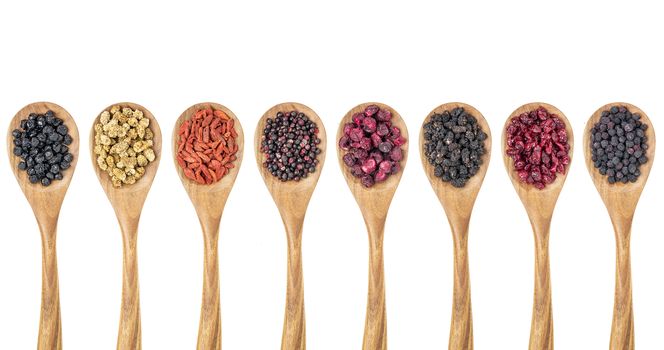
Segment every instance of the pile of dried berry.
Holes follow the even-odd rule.
[[[391,123],[392,114],[390,110],[384,108],[382,109],[375,105],[366,106],[365,111],[352,115],[352,122],[344,124],[343,134],[338,143],[339,147],[346,152],[343,157],[343,161],[353,176],[360,178],[361,184],[366,187],[372,187],[375,183],[384,181],[392,174],[397,174],[400,170],[400,162],[403,158],[403,153],[401,147],[406,141],[399,128]]]
[[[538,109],[513,117],[507,127],[507,146],[506,153],[514,160],[514,167],[521,181],[532,185],[541,190],[547,185],[554,182],[558,173],[565,174],[566,169],[570,162],[568,136],[565,123],[557,115],[549,113],[543,106]]]
[[[68,127],[64,124],[62,119],[56,117],[53,111],[50,110],[43,114],[30,113],[27,119],[21,120],[19,129],[12,130],[14,148],[13,154],[22,159],[18,164],[18,169],[27,172],[28,178],[31,183],[40,183],[44,186],[49,186],[53,180],[63,180],[62,172],[69,169],[74,158],[67,147],[74,141],[69,133]]]
[[[149,126],[150,119],[144,116],[143,112],[137,109],[128,108],[115,105],[109,111],[105,111],[100,115],[99,122],[94,126],[95,134],[95,142],[94,153],[97,157],[97,163],[100,168],[108,173],[115,187],[120,187],[125,184],[132,185],[144,175],[146,166],[157,158],[153,148],[153,141],[154,135]]]
[[[640,114],[631,112],[624,106],[615,106],[602,113],[599,122],[595,124],[590,132],[591,141],[589,146],[592,152],[592,160],[599,173],[606,176],[610,184],[619,183],[636,182],[641,173],[640,166],[649,162],[646,153],[649,146],[647,137],[645,133],[649,126],[642,122]]]
[[[288,181],[292,180],[299,181],[315,171],[319,162],[317,158],[321,151],[318,146],[321,141],[318,135],[319,130],[315,122],[311,121],[304,113],[293,111],[285,113],[279,111],[274,118],[267,118],[261,139],[261,150],[265,158],[263,165],[272,175],[283,181]]]
[[[235,141],[237,134],[234,127],[234,120],[221,110],[214,110],[209,107],[195,112],[191,119],[184,121],[179,129],[178,149],[176,158],[186,177],[200,184],[211,184],[220,180],[229,170],[234,167],[233,163],[236,159],[236,154],[238,150],[238,146]]]
[[[482,163],[482,157],[485,153],[484,145],[488,135],[482,130],[475,117],[469,114],[461,106],[449,111],[445,111],[440,114],[433,114],[424,126],[424,147],[423,151],[428,161],[434,168],[434,175],[458,188],[464,187],[467,181],[478,172]]]

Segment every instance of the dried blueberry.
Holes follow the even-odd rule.
[[[32,113],[20,122],[20,128],[12,131],[13,143],[15,145],[14,154],[23,159],[17,166],[19,170],[26,171],[30,183],[40,183],[44,186],[50,185],[53,180],[60,180],[64,177],[60,171],[66,169],[61,167],[63,156],[68,154],[66,164],[68,168],[73,160],[73,155],[67,153],[69,148],[58,143],[64,139],[73,142],[72,138],[68,133],[68,129],[58,117],[50,110],[43,114]]]
[[[649,161],[643,151],[648,149],[648,140],[643,130],[647,130],[648,126],[641,121],[641,114],[633,113],[625,106],[615,106],[607,110],[601,112],[600,120],[590,129],[590,146],[594,167],[598,169],[600,174],[606,176],[609,184],[635,182],[641,174],[639,167]]]

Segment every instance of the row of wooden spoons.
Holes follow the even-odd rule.
[[[301,245],[303,223],[307,207],[316,185],[325,160],[327,141],[324,125],[316,113],[308,107],[298,103],[283,103],[270,108],[259,121],[255,132],[254,147],[258,168],[280,212],[287,233],[288,257],[286,308],[281,349],[305,349],[305,324]],[[78,160],[80,140],[75,122],[66,110],[53,103],[41,102],[31,104],[20,110],[10,123],[8,137],[10,163],[21,188],[33,209],[41,231],[43,252],[42,297],[38,349],[61,349],[62,345],[56,252],[56,229],[60,208]],[[637,107],[624,103],[613,103],[602,107],[590,117],[584,136],[584,152],[590,174],[608,210],[615,229],[617,253],[615,304],[610,349],[634,349],[629,252],[630,228],[635,209],[653,163],[655,150],[655,134],[648,117]],[[204,283],[198,343],[198,349],[221,349],[221,331],[218,258],[219,225],[224,207],[237,175],[242,160],[244,141],[241,124],[232,111],[217,103],[201,103],[186,109],[176,122],[172,137],[173,157],[177,153],[178,127],[199,109],[209,107],[222,110],[235,121],[238,150],[235,168],[219,181],[210,185],[200,185],[186,178],[176,161],[176,168],[200,220],[204,238]],[[449,349],[473,349],[473,338],[467,244],[471,213],[489,164],[492,140],[489,126],[480,112],[471,106],[461,103],[448,103],[435,108],[429,115],[461,107],[477,118],[481,127],[488,135],[485,145],[486,151],[480,171],[462,188],[455,188],[434,176],[434,170],[420,151],[424,169],[448,217],[454,241],[454,280],[453,309],[449,345]],[[115,211],[122,232],[123,244],[123,284],[118,349],[141,349],[141,336],[137,257],[137,232],[140,214],[158,167],[162,148],[161,132],[154,116],[142,106],[132,103],[118,103],[141,111],[151,122],[156,160],[147,167],[145,175],[134,185],[114,188],[107,174],[98,168],[92,149],[94,145],[94,128],[90,137],[92,162],[100,183]],[[650,161],[642,167],[642,175],[636,183],[610,185],[593,166],[589,146],[589,129],[598,121],[602,111],[614,106],[627,106],[631,111],[641,113],[644,122],[651,126],[647,132],[650,144],[647,155]],[[341,152],[337,152],[343,174],[361,210],[368,231],[370,248],[369,286],[363,349],[387,349],[387,337],[383,263],[383,241],[385,221],[390,204],[403,172],[389,177],[385,182],[369,188],[363,187],[344,165]],[[527,211],[534,231],[536,252],[535,267],[535,287],[530,349],[553,349],[553,323],[551,304],[548,249],[549,229],[555,205],[566,179],[565,173],[542,191],[519,181],[511,160],[503,150],[503,159],[512,182]],[[29,113],[44,113],[51,109],[68,126],[74,141],[69,149],[75,158],[63,179],[47,187],[31,184],[17,168],[18,158],[12,155],[11,133]],[[261,135],[268,117],[292,110],[303,112],[318,125],[321,142],[318,170],[299,182],[283,182],[272,176],[263,166],[264,156],[260,151]],[[394,123],[408,139],[407,127],[400,115],[389,106],[378,103],[364,103],[350,110],[339,124],[337,139],[342,136],[344,123],[350,122],[353,114],[372,104],[391,111]],[[507,118],[542,107],[559,116],[567,126],[572,155],[574,142],[570,124],[562,112],[555,107],[544,103],[530,103],[518,108]],[[407,164],[408,146],[407,142],[403,147],[402,168]],[[423,147],[423,131],[421,127],[419,147]],[[503,129],[503,147],[505,147],[505,133]]]

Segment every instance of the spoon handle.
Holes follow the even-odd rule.
[[[302,224],[300,224],[294,233],[288,232],[288,259],[287,282],[286,307],[282,338],[281,350],[302,350],[306,349],[305,315],[304,308],[304,293],[302,264],[301,243]]]
[[[212,234],[204,233],[204,259],[203,292],[197,348],[199,350],[221,350],[221,325],[220,302],[219,272],[218,257],[218,223]]]
[[[123,230],[123,270],[122,301],[117,346],[118,350],[141,350],[141,331],[140,308],[139,295],[136,230],[135,229],[128,232]]]
[[[363,350],[382,350],[387,349],[387,321],[386,316],[385,293],[383,251],[383,234],[381,229],[380,234],[376,235],[372,234],[370,229],[369,239],[370,247],[368,296],[365,325],[363,344]]]
[[[60,313],[59,288],[57,265],[55,232],[50,235],[43,235],[42,244],[42,289],[41,304],[40,323],[38,339],[38,350],[58,350],[62,349],[62,337]]]
[[[633,350],[635,347],[634,326],[632,300],[631,268],[630,255],[630,242],[631,220],[623,225],[615,226],[616,230],[616,276],[614,302],[614,308],[612,326],[610,348],[612,350]]]
[[[536,254],[535,257],[535,282],[534,301],[532,318],[529,350],[553,350],[553,326],[550,271],[549,263],[548,234],[548,229],[546,234],[540,237],[539,233],[535,235]]]
[[[472,315],[469,271],[467,241],[467,231],[462,235],[455,235],[454,244],[454,277],[453,306],[449,345],[450,350],[473,350],[473,334]]]

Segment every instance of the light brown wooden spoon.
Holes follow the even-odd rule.
[[[307,207],[317,183],[325,161],[327,140],[323,122],[311,108],[299,103],[281,103],[269,109],[261,118],[258,123],[255,134],[255,152],[257,164],[262,177],[279,210],[286,232],[288,244],[288,259],[286,307],[281,350],[302,350],[306,348],[303,280],[301,246],[303,223]],[[319,130],[318,137],[322,140],[318,147],[322,150],[318,157],[319,163],[315,171],[306,178],[299,181],[292,181],[282,182],[267,171],[263,164],[265,158],[261,150],[261,141],[267,118],[274,118],[278,112],[285,112],[296,111],[304,113],[308,118],[317,124]]]
[[[90,152],[92,163],[100,183],[113,207],[122,232],[123,246],[123,278],[121,311],[117,346],[117,350],[134,350],[141,349],[141,330],[138,273],[137,256],[137,236],[140,217],[144,203],[153,181],[159,165],[162,146],[162,137],[158,122],[147,109],[135,103],[124,102],[110,105],[102,111],[109,110],[112,106],[117,105],[143,111],[145,117],[150,119],[150,128],[154,135],[154,142],[153,149],[157,158],[146,166],[145,174],[133,185],[124,185],[118,189],[114,187],[108,174],[98,167],[94,150],[95,144],[94,140],[95,134],[94,125],[98,124],[100,114],[95,118],[90,135]]]
[[[383,242],[385,221],[393,197],[407,163],[409,142],[407,127],[400,115],[391,107],[381,103],[370,102],[361,104],[351,109],[340,122],[337,134],[337,142],[343,135],[344,124],[352,122],[352,116],[356,113],[363,112],[368,105],[376,105],[383,109],[391,110],[392,116],[391,123],[400,129],[402,136],[408,141],[401,146],[403,153],[403,158],[400,163],[401,169],[396,175],[390,175],[383,183],[376,183],[373,187],[367,188],[360,183],[360,179],[353,176],[343,161],[343,157],[346,152],[337,147],[338,160],[343,174],[349,187],[359,206],[363,216],[368,233],[369,243],[369,279],[368,296],[363,343],[363,350],[382,350],[387,348],[387,326],[385,296],[384,269],[383,260]]]
[[[570,147],[569,154],[571,163],[574,147],[573,132],[569,122],[565,116],[557,107],[544,103],[529,103],[518,108],[508,118],[502,131],[502,153],[507,172],[528,214],[534,232],[535,250],[535,282],[534,301],[529,350],[553,350],[553,325],[549,260],[549,240],[550,226],[555,206],[568,174],[571,164],[567,166],[565,174],[559,174],[554,182],[546,186],[543,190],[539,190],[533,186],[520,181],[514,167],[513,161],[506,153],[506,131],[512,117],[537,109],[541,106],[547,109],[551,114],[555,114],[565,123]]]
[[[62,349],[62,338],[56,248],[57,224],[62,204],[73,175],[78,160],[80,140],[76,123],[68,112],[63,108],[53,103],[47,102],[38,102],[27,105],[18,112],[10,122],[7,139],[10,166],[25,196],[32,208],[40,229],[42,241],[42,288],[40,322],[38,340],[38,350],[44,350]],[[62,172],[64,178],[59,181],[53,181],[50,186],[44,187],[40,183],[34,184],[29,182],[26,172],[18,170],[18,164],[21,160],[13,154],[14,145],[12,131],[19,128],[22,119],[27,119],[30,113],[44,114],[49,110],[53,111],[56,117],[60,118],[68,128],[73,141],[68,150],[74,157],[70,168]]]
[[[173,130],[172,141],[173,156],[177,172],[197,212],[203,233],[204,243],[204,259],[203,292],[197,349],[202,350],[221,350],[221,325],[220,302],[218,251],[219,226],[223,210],[238,173],[242,160],[244,140],[241,124],[235,115],[226,107],[216,103],[198,103],[185,110],[176,122]],[[210,108],[223,111],[234,121],[234,128],[237,133],[235,141],[239,148],[235,155],[237,159],[233,162],[234,166],[224,177],[217,182],[209,185],[201,185],[187,178],[177,161],[179,134],[180,126],[187,120],[191,119],[198,110]]]
[[[612,350],[629,350],[634,349],[634,326],[632,304],[631,266],[630,259],[630,243],[632,222],[638,202],[647,180],[654,161],[656,144],[654,128],[648,117],[642,110],[635,106],[627,103],[610,103],[599,108],[588,120],[584,133],[584,153],[587,167],[593,181],[607,209],[615,231],[616,249],[616,278],[614,308],[610,346]],[[644,154],[649,158],[648,162],[640,167],[641,175],[635,183],[621,184],[623,183],[609,184],[606,176],[601,175],[594,165],[592,158],[590,135],[591,130],[600,120],[602,112],[614,107],[624,106],[633,113],[639,113],[643,122],[649,126],[645,133],[648,139],[649,147]]]
[[[459,349],[469,350],[473,349],[473,338],[472,315],[467,243],[468,239],[468,229],[473,207],[487,171],[491,156],[491,144],[492,140],[489,126],[482,114],[472,106],[462,103],[447,103],[435,108],[425,119],[420,130],[420,155],[424,170],[434,190],[446,213],[451,229],[454,241],[454,277],[453,308],[449,344],[449,349]],[[484,143],[486,153],[481,158],[483,162],[478,173],[469,180],[463,188],[456,188],[449,183],[443,181],[434,175],[435,168],[429,162],[424,151],[424,124],[428,123],[432,114],[439,114],[456,108],[463,108],[468,113],[475,117],[482,130],[488,136]]]

